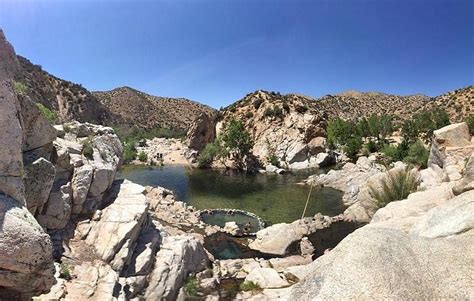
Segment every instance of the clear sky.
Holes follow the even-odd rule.
[[[423,93],[433,96],[474,83],[474,0],[345,0],[304,1],[300,0],[188,0],[151,1],[33,0],[0,0],[0,26],[14,46],[17,52],[56,76],[81,84],[90,90],[107,90],[122,86],[129,86],[154,95],[190,98],[217,107],[224,106],[257,89],[290,93],[294,92],[317,97],[349,90],[376,91],[399,94]]]

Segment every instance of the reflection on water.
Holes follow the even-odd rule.
[[[125,166],[119,176],[143,185],[160,186],[173,190],[178,198],[199,209],[214,208],[229,208],[245,210],[254,213],[270,224],[282,222],[291,222],[301,217],[309,190],[309,186],[302,186],[295,184],[304,179],[315,171],[300,172],[282,175],[270,174],[261,174],[251,175],[220,170],[213,170],[191,169],[181,166],[150,167],[140,166]],[[327,215],[335,215],[341,213],[343,209],[341,201],[342,193],[336,190],[328,188],[313,188],[312,196],[305,216],[311,216],[318,212]]]

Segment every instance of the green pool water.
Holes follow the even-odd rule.
[[[309,190],[309,186],[301,186],[296,183],[319,171],[307,171],[282,175],[270,174],[261,174],[251,175],[221,170],[212,170],[192,169],[181,166],[148,167],[144,166],[124,166],[118,177],[125,178],[142,185],[161,186],[173,190],[177,198],[199,209],[222,208],[228,208],[239,209],[251,212],[259,216],[269,224],[284,222],[291,222],[301,217]],[[341,202],[342,192],[329,188],[314,188],[311,197],[305,216],[311,216],[319,212],[326,215],[337,215],[344,210]]]

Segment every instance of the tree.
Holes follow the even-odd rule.
[[[355,133],[355,126],[352,122],[344,120],[340,118],[336,118],[336,119],[329,121],[327,127],[327,140],[330,147],[333,148],[344,146],[347,142]]]
[[[404,159],[404,162],[418,166],[422,168],[426,168],[429,156],[429,152],[426,148],[421,140],[417,140],[416,142],[409,147],[407,155]]]
[[[228,154],[236,163],[239,168],[243,167],[243,160],[245,156],[249,154],[251,149],[253,148],[254,142],[250,134],[244,125],[242,121],[232,118],[226,126],[223,133],[221,137],[223,144]]]

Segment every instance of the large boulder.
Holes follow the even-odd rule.
[[[258,284],[262,289],[269,288],[279,288],[289,286],[288,281],[279,276],[278,272],[272,268],[256,268],[252,269],[245,279],[245,281],[252,282]]]
[[[156,257],[155,268],[151,274],[148,286],[144,295],[146,299],[153,300],[175,300],[178,295],[180,289],[183,285],[189,274],[198,272],[206,268],[208,263],[208,257],[201,243],[191,236],[172,236],[170,237],[165,237],[161,248]]]
[[[213,142],[216,136],[216,130],[214,118],[208,114],[202,113],[192,124],[187,133],[186,143],[189,147],[198,151],[203,150],[206,145]]]
[[[20,113],[23,123],[23,133],[24,137],[23,144],[23,151],[27,151],[35,149],[50,143],[56,138],[57,132],[48,120],[39,109],[35,103],[26,96],[20,94],[18,97],[21,108]]]
[[[453,124],[442,128],[433,132],[433,139],[428,164],[429,167],[437,166],[443,169],[443,171],[446,175],[448,180],[453,181],[460,180],[462,177],[462,173],[465,167],[465,161],[466,157],[469,157],[474,150],[474,143],[471,142],[471,138],[467,124],[464,121],[463,123]]]
[[[7,196],[0,194],[0,271],[0,296],[6,300],[12,300],[31,297],[33,295],[47,292],[55,282],[51,240],[31,214],[26,207],[21,206],[17,201]]]
[[[395,229],[364,227],[350,235],[339,244],[334,250],[319,258],[306,268],[310,271],[303,280],[292,288],[289,300],[338,299],[435,299],[443,298],[458,299],[472,299],[473,280],[471,267],[474,259],[474,236],[468,235],[452,238],[444,238],[436,240],[410,235]]]
[[[279,223],[263,229],[256,233],[256,239],[249,244],[250,248],[265,254],[270,254],[278,256],[282,256],[294,253],[300,252],[298,243],[306,236],[311,237],[311,239],[318,240],[318,233],[321,232],[327,233],[331,231],[331,227],[338,227],[344,223],[342,216],[329,217],[318,214],[311,218],[310,217],[297,220],[289,224],[287,223]],[[335,237],[339,236],[335,232]]]
[[[72,209],[72,197],[71,186],[70,182],[65,183],[63,182],[55,182],[52,189],[48,200],[44,206],[43,210],[37,215],[37,219],[40,224],[47,229],[52,230],[57,229],[61,229],[65,228],[69,221]]]
[[[72,196],[73,204],[72,213],[77,214],[81,213],[85,201],[91,184],[94,172],[94,168],[90,165],[84,165],[74,169],[74,171],[71,184],[72,188]]]
[[[55,178],[55,168],[52,163],[43,158],[39,158],[39,159],[30,164],[25,166],[25,183],[28,183],[25,187],[26,197],[26,204],[29,211],[34,215],[38,212],[41,212],[49,197]]]
[[[450,199],[450,183],[444,183],[439,190],[433,189],[413,194],[406,200],[391,203],[386,207],[378,211],[371,223],[349,235],[335,248],[327,254],[318,258],[301,273],[303,280],[292,288],[289,300],[306,299],[435,299],[443,298],[454,299],[472,299],[473,295],[474,280],[471,267],[474,260],[474,217],[471,213],[473,209],[474,191],[469,191]]]

